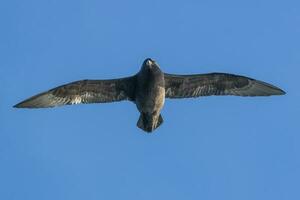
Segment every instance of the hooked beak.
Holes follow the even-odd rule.
[[[153,61],[149,59],[148,59],[146,63],[149,67],[150,66],[153,64]]]

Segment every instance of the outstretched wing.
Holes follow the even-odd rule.
[[[101,103],[118,101],[125,100],[134,100],[135,83],[136,77],[132,75],[132,77],[123,78],[119,79],[105,80],[83,80],[74,82],[64,85],[57,87],[46,92],[41,93],[30,98],[14,106],[14,107],[19,108],[43,108],[67,105],[85,103],[83,104],[92,103]]]
[[[259,96],[282,95],[286,93],[279,88],[267,83],[243,76],[221,73],[209,73],[211,74],[187,75],[182,75],[164,74],[165,80],[165,89],[167,98],[184,98],[204,96],[219,95],[225,95],[248,96]]]

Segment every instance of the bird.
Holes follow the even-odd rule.
[[[80,104],[119,102],[117,101],[127,100],[135,103],[137,108],[140,113],[140,116],[137,122],[137,127],[148,133],[152,132],[160,126],[164,122],[161,112],[165,102],[165,98],[175,99],[190,98],[217,95],[230,95],[248,97],[261,96],[282,95],[287,94],[281,89],[268,83],[244,76],[226,73],[213,73],[185,75],[180,75],[164,73],[156,61],[150,58],[146,58],[137,74],[123,78],[104,80],[81,80],[62,85],[31,97],[15,105],[14,108],[48,108],[67,105]]]

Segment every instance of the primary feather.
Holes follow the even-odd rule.
[[[204,96],[219,95],[251,96],[259,96],[282,95],[286,93],[284,91],[270,84],[247,77],[243,76],[236,75],[223,73],[209,73],[211,74],[184,75],[164,74],[165,82],[166,98],[184,98]]]
[[[102,103],[118,101],[125,100],[134,100],[134,94],[135,76],[126,78],[106,80],[85,80],[73,82],[68,84],[57,87],[46,92],[41,93],[30,98],[14,106],[18,108],[43,108],[74,104],[87,103]]]

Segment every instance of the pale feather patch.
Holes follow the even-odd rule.
[[[82,100],[81,96],[75,96],[75,98],[71,100],[71,102],[69,103],[74,104],[79,104],[83,101]]]

